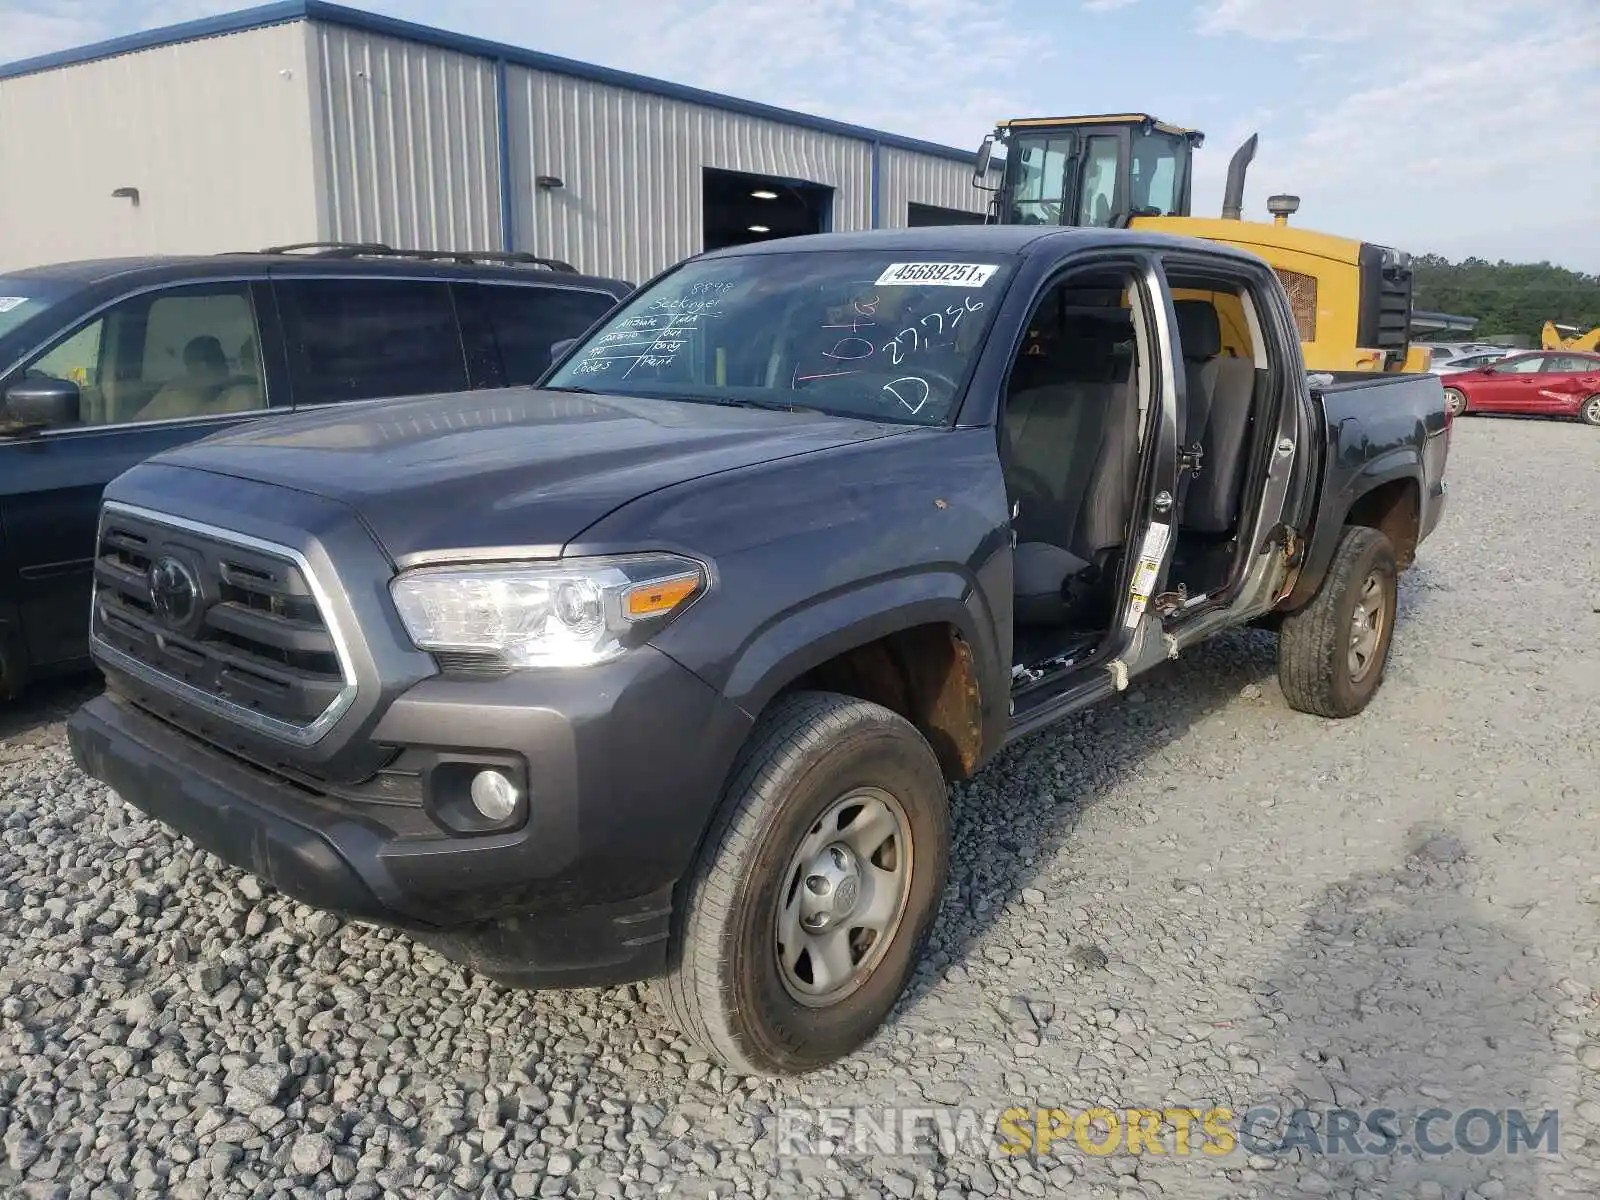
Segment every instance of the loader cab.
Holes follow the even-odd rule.
[[[1192,151],[1204,142],[1201,132],[1169,125],[1144,114],[1014,120],[1001,124],[979,151],[975,181],[980,187],[987,185],[991,157],[996,148],[1004,148],[1005,161],[991,216],[997,223],[1105,227],[1124,226],[1134,217],[1185,216],[1190,214]]]

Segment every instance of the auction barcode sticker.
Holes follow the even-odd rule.
[[[1000,267],[996,264],[919,262],[891,263],[875,282],[877,286],[907,285],[948,286],[982,288]]]

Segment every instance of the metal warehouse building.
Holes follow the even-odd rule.
[[[293,0],[0,67],[0,261],[0,269],[66,259],[129,254],[236,250],[303,241],[373,241],[410,248],[523,250],[570,261],[582,270],[638,281],[702,249],[791,233],[973,220],[988,197],[972,187],[972,153],[308,0]]]

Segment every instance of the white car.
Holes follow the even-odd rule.
[[[1499,351],[1509,353],[1506,347],[1489,343],[1473,342],[1447,343],[1424,343],[1418,343],[1431,351],[1436,361],[1473,354]]]
[[[1429,369],[1430,373],[1442,375],[1478,369],[1508,356],[1510,351],[1503,349],[1464,354],[1454,357],[1442,357],[1436,354],[1432,359]]]

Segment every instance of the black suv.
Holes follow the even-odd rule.
[[[582,334],[633,289],[625,282],[582,275],[566,263],[525,254],[396,250],[377,244],[288,245],[253,253],[75,262],[0,274],[0,700],[19,691],[27,677],[87,665],[87,625],[96,523],[102,489],[118,474],[152,454],[264,415],[359,400],[534,383],[550,364],[552,346]]]

